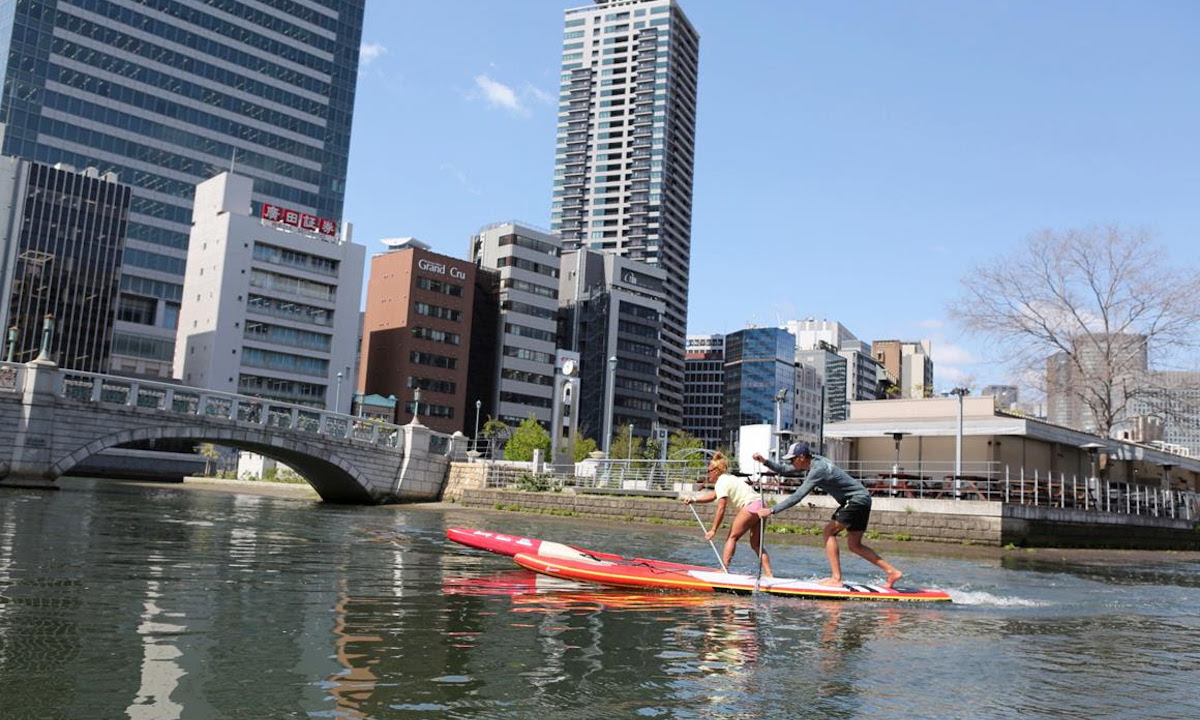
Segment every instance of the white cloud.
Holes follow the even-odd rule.
[[[547,105],[554,104],[556,99],[555,96],[527,82],[524,88],[524,93],[539,102]]]
[[[932,344],[932,359],[939,370],[946,365],[956,365],[971,364],[979,362],[970,351],[958,345],[936,339]]]
[[[511,87],[495,80],[486,75],[479,75],[474,78],[476,85],[489,107],[505,109],[521,115],[529,113],[521,102],[516,93]]]
[[[449,174],[457,180],[464,190],[473,195],[483,195],[482,191],[474,187],[465,173],[456,166],[450,163],[442,163],[439,167],[439,171]]]
[[[385,46],[379,43],[363,43],[360,47],[360,65],[365,66],[369,65],[375,60],[386,54],[388,50]]]
[[[918,327],[929,329],[939,329],[945,326],[945,322],[938,319],[926,319],[916,323],[917,328]]]
[[[938,389],[947,388],[953,386],[973,385],[975,379],[973,375],[963,368],[952,366],[946,366],[938,365],[936,368],[936,384]]]

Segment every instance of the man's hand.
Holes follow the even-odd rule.
[[[755,461],[760,463],[765,462],[766,458],[760,453],[755,453],[752,457]]]
[[[760,518],[767,518],[771,516],[772,512],[771,508],[761,508],[756,512]]]

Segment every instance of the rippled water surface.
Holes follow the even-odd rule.
[[[172,488],[72,481],[59,493],[0,490],[0,718],[534,718],[1181,718],[1200,718],[1200,566],[1193,555],[1162,555],[1151,565],[1037,561],[1010,552],[1002,559],[960,559],[888,552],[916,584],[948,589],[957,601],[950,605],[810,601],[782,598],[627,593],[539,579],[504,558],[459,547],[444,539],[447,526],[466,525],[559,540],[586,547],[686,562],[709,563],[712,552],[697,532],[427,507],[349,508],[293,500]],[[814,578],[826,569],[822,552],[810,545],[773,547],[778,574]],[[844,560],[849,578],[874,581],[873,568],[856,558]]]

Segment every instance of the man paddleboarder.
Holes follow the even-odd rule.
[[[882,569],[886,575],[885,587],[892,588],[903,574],[861,541],[868,523],[871,509],[871,497],[864,485],[823,456],[812,454],[806,442],[795,442],[781,460],[791,465],[789,469],[756,453],[752,457],[782,477],[804,477],[802,484],[786,498],[772,508],[760,508],[757,514],[763,518],[779,513],[797,504],[814,489],[819,487],[838,502],[839,506],[823,530],[823,537],[827,556],[831,569],[831,577],[821,580],[820,584],[828,586],[843,586],[837,537],[843,530],[847,531],[848,546],[851,551]]]

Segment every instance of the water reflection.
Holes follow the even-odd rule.
[[[186,630],[186,625],[163,621],[164,611],[158,604],[163,596],[161,592],[162,563],[166,562],[165,558],[151,554],[148,571],[152,579],[147,579],[141,622],[136,629],[143,646],[143,657],[141,665],[141,680],[136,697],[125,712],[131,720],[177,720],[181,715],[184,706],[170,699],[185,672],[176,660],[183,654],[174,643],[174,636]]]
[[[1053,562],[1032,568],[938,558],[912,560],[931,584],[968,590],[956,604],[938,607],[702,594],[661,594],[602,589],[539,576],[498,557],[446,545],[445,527],[498,522],[497,517],[419,508],[345,508],[185,491],[103,485],[48,494],[0,494],[0,716],[6,718],[126,717],[130,718],[323,717],[372,719],[661,717],[694,718],[1033,717],[1196,718],[1200,624],[1192,583],[1146,583],[1140,574],[1120,584]],[[667,532],[504,516],[516,533],[544,537],[569,537],[584,547],[620,547],[631,554],[686,560],[697,542]],[[779,547],[776,562],[794,567],[824,567],[820,548]]]

